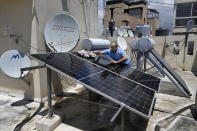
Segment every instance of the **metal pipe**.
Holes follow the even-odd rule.
[[[121,112],[121,131],[124,131],[125,121],[125,112],[124,108]]]
[[[188,40],[189,32],[187,30],[185,38],[184,47],[183,60],[183,70],[185,70],[185,63],[186,51]]]
[[[147,59],[144,55],[144,72],[146,72],[146,63]]]
[[[124,106],[125,105],[121,106],[111,119],[110,122],[113,122],[117,117],[124,107]]]
[[[22,68],[20,70],[21,72],[26,71],[37,69],[41,68],[45,68],[46,67],[45,63],[44,65],[35,66]]]
[[[52,104],[51,89],[51,69],[49,68],[47,68],[47,81],[48,95],[48,117],[51,118],[53,117],[53,113]]]

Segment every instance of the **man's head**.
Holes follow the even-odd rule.
[[[118,45],[116,41],[114,41],[111,43],[111,47],[110,47],[112,52],[115,53],[117,52]]]

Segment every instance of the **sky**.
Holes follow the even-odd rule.
[[[148,4],[148,8],[150,8],[158,10],[160,14],[159,16],[159,20],[160,22],[159,27],[163,28],[167,28],[171,30],[172,30],[173,24],[173,16],[174,4],[174,0],[147,0]],[[104,0],[98,0],[98,14],[99,20],[98,22],[99,26],[98,24],[99,32],[99,37],[103,36],[102,35],[103,29],[103,25],[104,9]]]
[[[159,13],[160,26],[161,28],[165,28],[172,29],[173,25],[173,16],[174,12],[173,14],[174,6],[174,0],[147,0],[149,4],[148,3],[148,8],[152,8],[158,10],[160,14]]]

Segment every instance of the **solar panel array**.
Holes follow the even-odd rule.
[[[129,69],[125,68],[122,71],[121,66],[116,65],[110,66],[106,68],[99,66],[92,62],[79,57],[74,54],[68,53],[55,53],[53,54],[30,54],[33,58],[41,62],[46,64],[48,68],[50,68],[55,71],[59,72],[65,75],[73,78],[84,85],[89,89],[99,94],[120,105],[140,115],[146,118],[150,116],[152,110],[155,97],[155,93],[158,89],[160,80],[156,78],[142,72],[136,70],[132,68]]]

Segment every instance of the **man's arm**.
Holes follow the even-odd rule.
[[[104,51],[92,51],[92,53],[99,54],[104,54]]]
[[[103,51],[88,51],[88,53],[101,54],[107,54],[111,51],[108,49],[107,49]]]
[[[119,63],[123,62],[129,58],[126,56],[124,56],[119,60],[118,61],[112,60],[113,63]]]

